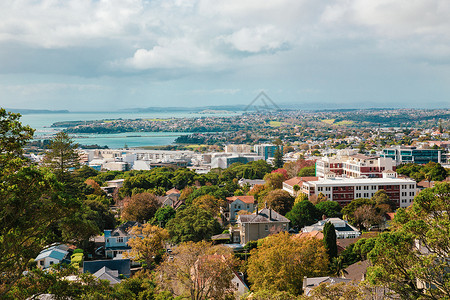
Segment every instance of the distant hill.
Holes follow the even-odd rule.
[[[247,107],[244,105],[227,105],[223,106],[213,106],[191,107],[158,107],[136,108],[130,108],[118,110],[121,112],[131,112],[129,113],[137,112],[141,112],[139,113],[146,112],[193,112],[216,111],[226,112],[235,111],[242,111]]]
[[[27,109],[14,109],[10,108],[5,110],[15,113],[26,114],[41,114],[58,113],[70,113],[70,111],[68,110],[45,110]]]

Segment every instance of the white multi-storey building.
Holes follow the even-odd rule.
[[[325,178],[320,178],[315,181],[305,181],[301,187],[301,191],[309,196],[316,195],[321,193],[326,196],[328,200],[335,201],[344,206],[353,200],[359,198],[370,198],[379,190],[385,190],[390,199],[396,203],[398,207],[406,207],[412,204],[416,191],[416,181],[409,179],[395,178],[395,172],[386,171],[383,178],[359,178],[359,179],[328,176]]]

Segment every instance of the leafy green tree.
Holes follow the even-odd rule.
[[[450,268],[450,225],[450,214],[450,183],[439,183],[434,187],[423,190],[417,195],[411,208],[407,209],[398,209],[392,225],[392,231],[384,233],[378,236],[374,248],[369,252],[368,256],[374,266],[367,273],[368,282],[384,285],[398,294],[404,299],[444,299],[450,297],[450,278],[447,273]],[[422,288],[426,286],[432,288]]]
[[[41,170],[29,165],[23,155],[23,148],[34,133],[29,126],[22,126],[19,120],[20,114],[7,113],[4,109],[0,109],[0,242],[0,298],[2,298],[16,285],[23,272],[27,269],[30,259],[35,258],[44,247],[56,241],[64,241],[60,234],[60,225],[63,220],[74,213],[79,207],[80,203],[70,197],[66,197],[62,186],[51,173]]]
[[[0,169],[15,167],[20,167],[24,164],[23,148],[33,136],[35,130],[30,127],[22,125],[19,120],[22,115],[9,112],[2,108],[0,108]]]
[[[142,223],[145,221],[151,220],[160,206],[160,204],[157,198],[154,194],[146,193],[140,193],[124,199],[124,206],[121,217],[125,220],[130,221],[138,221]]]
[[[251,251],[247,269],[249,281],[252,283],[252,290],[256,292],[266,290],[273,293],[278,292],[286,292],[295,295],[300,295],[302,291],[303,276],[315,277],[320,276],[326,272],[328,263],[328,257],[322,241],[312,238],[299,239],[291,237],[286,231],[278,234],[266,237],[257,248]]]
[[[328,256],[330,260],[337,257],[337,248],[336,237],[336,233],[334,225],[330,222],[327,222],[324,226],[323,230],[323,234],[324,236],[323,240]]]
[[[70,138],[67,133],[61,131],[56,134],[51,140],[49,147],[49,151],[45,155],[43,159],[43,164],[48,167],[56,174],[57,178],[61,181],[66,182],[70,181],[70,171],[79,167],[79,155],[76,149],[78,148],[78,144],[74,143]]]
[[[220,208],[225,206],[226,204],[225,200],[218,199],[213,196],[209,195],[203,195],[193,200],[192,205],[194,205],[198,207],[208,211],[214,216],[219,216]]]
[[[329,218],[342,217],[342,213],[341,212],[342,208],[339,204],[338,202],[332,201],[322,201],[324,202],[320,202],[314,206],[319,210],[319,211],[321,215],[324,215]]]
[[[298,172],[297,176],[302,177],[315,176],[315,166],[308,166],[303,168]]]
[[[153,219],[153,224],[157,225],[163,228],[164,228],[168,221],[175,217],[176,213],[175,209],[174,209],[170,206],[165,206],[161,207],[157,210]]]
[[[108,206],[106,197],[98,196],[90,196],[83,202],[92,213],[90,217],[96,224],[99,232],[103,232],[106,229],[115,229],[116,225],[115,215]]]
[[[365,198],[358,198],[353,200],[345,206],[342,210],[343,215],[346,216],[347,220],[352,223],[354,223],[355,219],[354,213],[358,208],[363,206],[366,205],[373,206],[374,204],[373,200]]]
[[[186,186],[194,184],[196,173],[190,170],[185,168],[181,168],[181,169],[176,170],[173,175],[175,176],[171,179],[172,184],[176,187],[174,188],[180,189],[180,190],[186,187]]]
[[[173,242],[177,243],[191,241],[196,242],[209,239],[212,235],[220,233],[222,231],[220,225],[215,217],[208,211],[194,205],[193,205],[183,209],[177,210],[175,218],[172,219],[167,223],[166,228],[170,235]]]
[[[308,200],[304,200],[296,204],[295,204],[291,211],[287,212],[286,216],[291,222],[292,226],[296,227],[296,228],[300,229],[306,226],[314,224],[320,217],[320,211]]]
[[[267,206],[271,208],[282,215],[284,215],[291,210],[295,200],[289,193],[285,191],[280,189],[276,189],[271,191],[264,197],[262,202],[260,203],[261,207],[265,203],[267,203]]]
[[[147,223],[140,226],[136,226],[131,229],[130,233],[133,237],[129,239],[128,244],[131,248],[130,251],[125,253],[125,257],[129,258],[133,260],[145,263],[145,267],[148,268],[154,267],[154,264],[160,261],[165,252],[165,243],[169,238],[169,233],[165,229]]]
[[[394,201],[390,200],[390,199],[385,190],[381,189],[382,190],[379,190],[373,195],[371,199],[377,207],[386,207],[387,209],[386,213],[387,212],[391,212],[395,210],[396,209],[396,205]]]
[[[282,168],[284,164],[283,158],[283,154],[281,149],[280,146],[278,146],[274,153],[274,158],[273,163],[274,167],[278,169],[278,168]]]
[[[269,190],[282,189],[283,185],[283,181],[285,180],[284,175],[281,173],[273,172],[265,175],[263,179],[265,180],[265,185]]]
[[[303,193],[299,193],[295,200],[294,205],[304,200],[308,200],[308,196],[307,195]]]

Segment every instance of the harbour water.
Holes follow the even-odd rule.
[[[168,112],[146,113],[96,112],[74,112],[71,113],[26,114],[22,115],[21,122],[36,129],[34,139],[44,139],[58,132],[62,128],[52,128],[51,125],[56,122],[67,121],[83,121],[109,119],[138,119],[142,118],[147,119],[181,118],[186,117],[191,118],[208,116],[204,114],[184,112]],[[137,132],[139,133],[127,132],[129,133],[105,134],[79,134],[72,136],[73,140],[77,143],[84,145],[92,145],[107,146],[112,149],[117,148],[122,148],[125,146],[134,147],[171,145],[177,137],[189,133],[179,132]],[[233,114],[215,114],[212,116],[229,116]]]

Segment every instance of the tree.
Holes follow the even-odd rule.
[[[234,276],[234,270],[236,262],[230,249],[220,245],[214,246],[204,241],[196,243],[190,242],[179,244],[173,251],[173,259],[163,262],[158,269],[160,285],[163,289],[167,290],[180,297],[188,297],[195,300],[208,299],[226,299],[226,297],[234,293],[234,287],[231,280]]]
[[[297,176],[302,177],[315,176],[315,166],[308,166],[303,168],[298,172]]]
[[[274,153],[274,158],[273,163],[274,167],[278,169],[278,168],[282,168],[284,164],[283,158],[283,154],[281,149],[280,146],[278,146]]]
[[[371,199],[377,207],[386,207],[389,209],[385,212],[391,212],[395,210],[396,206],[395,202],[392,201],[387,194],[384,189],[380,189],[373,195]]]
[[[304,200],[308,200],[308,196],[306,194],[302,193],[298,194],[298,195],[295,200],[294,205]]]
[[[450,214],[450,183],[438,183],[434,187],[423,190],[416,196],[413,205],[408,209],[398,209],[392,225],[392,231],[384,233],[378,236],[374,248],[369,252],[368,256],[374,266],[368,270],[367,277],[370,283],[385,285],[390,289],[397,293],[404,299],[444,299],[450,297],[450,278],[447,273],[450,268]],[[427,286],[432,288],[422,288]]]
[[[135,261],[144,262],[147,268],[152,267],[154,263],[159,261],[165,253],[165,243],[169,238],[169,234],[166,230],[156,226],[147,223],[140,226],[136,226],[132,228],[130,232],[133,237],[129,239],[128,244],[131,248],[130,252],[125,252],[125,257],[130,258]]]
[[[92,194],[99,195],[103,195],[105,194],[98,183],[94,180],[92,179],[87,179],[84,183],[92,188]]]
[[[35,258],[44,247],[56,241],[63,242],[64,240],[60,234],[60,225],[63,220],[74,213],[81,206],[79,202],[65,195],[62,185],[58,182],[53,174],[29,165],[23,154],[23,148],[34,133],[30,126],[22,126],[19,120],[20,114],[7,113],[4,109],[0,109],[0,242],[0,298],[4,297],[7,292],[16,285],[29,265],[30,259]]]
[[[247,195],[254,196],[255,200],[258,201],[261,199],[261,200],[266,196],[269,191],[269,189],[265,186],[267,185],[257,184],[247,193],[249,194]]]
[[[30,127],[22,125],[19,120],[22,115],[9,112],[2,108],[0,108],[0,170],[11,166],[21,167],[24,163],[23,148],[33,136],[35,130]]]
[[[359,207],[355,210],[355,211],[353,215],[354,216],[353,221],[356,226],[361,230],[367,229],[371,226],[380,224],[382,220],[382,213],[373,206],[371,205],[364,205]]]
[[[192,205],[194,205],[202,209],[204,209],[208,211],[214,216],[218,216],[220,211],[220,207],[222,207],[226,204],[224,200],[218,199],[213,196],[209,195],[203,195],[193,200]]]
[[[329,218],[342,217],[341,209],[342,211],[342,209],[338,202],[332,201],[322,201],[324,202],[320,202],[314,206],[319,210],[319,211],[321,215],[324,215]]]
[[[287,174],[288,178],[292,178],[298,175],[299,171],[304,168],[307,167],[315,166],[315,161],[311,160],[309,160],[299,159],[299,160],[292,162],[286,162],[283,168],[287,171]]]
[[[289,179],[288,175],[286,170],[282,168],[278,168],[280,169],[277,169],[271,172],[274,173],[279,173],[283,175],[283,179],[285,180]]]
[[[291,211],[289,211],[285,216],[291,221],[291,225],[299,229],[312,224],[316,222],[320,217],[320,213],[314,205],[308,200],[304,200],[296,204],[295,204]]]
[[[357,209],[362,206],[367,205],[373,206],[374,202],[370,199],[364,198],[358,198],[353,200],[345,206],[342,210],[343,215],[346,217],[349,222],[354,223],[355,219],[355,218],[354,214]]]
[[[157,210],[153,219],[153,224],[161,227],[164,228],[168,222],[169,221],[173,218],[174,218],[176,214],[176,210],[170,206],[165,206],[161,207]]]
[[[336,235],[336,231],[334,226],[331,222],[327,222],[324,226],[323,229],[323,233],[324,237],[323,240],[328,256],[330,260],[336,257],[337,257],[337,250]]]
[[[263,203],[267,203],[267,206],[271,208],[282,215],[284,215],[291,210],[295,200],[289,193],[285,191],[280,189],[276,189],[276,190],[271,191],[264,197],[263,202],[260,203],[260,205],[263,205]]]
[[[178,209],[175,218],[172,219],[167,223],[166,228],[170,235],[173,242],[177,243],[191,241],[197,242],[203,240],[209,239],[212,235],[220,233],[222,230],[217,220],[210,212],[193,205],[183,209]]]
[[[76,169],[79,165],[79,153],[75,150],[79,147],[77,143],[76,145],[66,132],[61,131],[56,134],[51,140],[49,147],[49,151],[45,155],[43,159],[43,164],[51,169],[56,175],[58,179],[64,182],[69,181],[70,174],[70,170]]]
[[[125,220],[132,221],[137,221],[142,223],[145,221],[151,220],[160,206],[160,204],[155,195],[150,193],[140,193],[124,199],[124,206],[121,217]]]
[[[265,185],[269,190],[282,189],[283,185],[283,181],[285,180],[283,174],[278,172],[271,172],[273,173],[269,173],[264,176],[265,184]]]
[[[252,284],[252,290],[257,291],[266,290],[270,292],[276,292],[280,291],[287,292],[294,295],[300,295],[302,291],[303,276],[315,277],[320,276],[326,272],[328,263],[328,259],[325,248],[321,240],[310,238],[306,238],[302,239],[294,238],[284,231],[275,235],[271,235],[262,240],[258,248],[251,251],[248,263],[248,276],[249,280]]]

